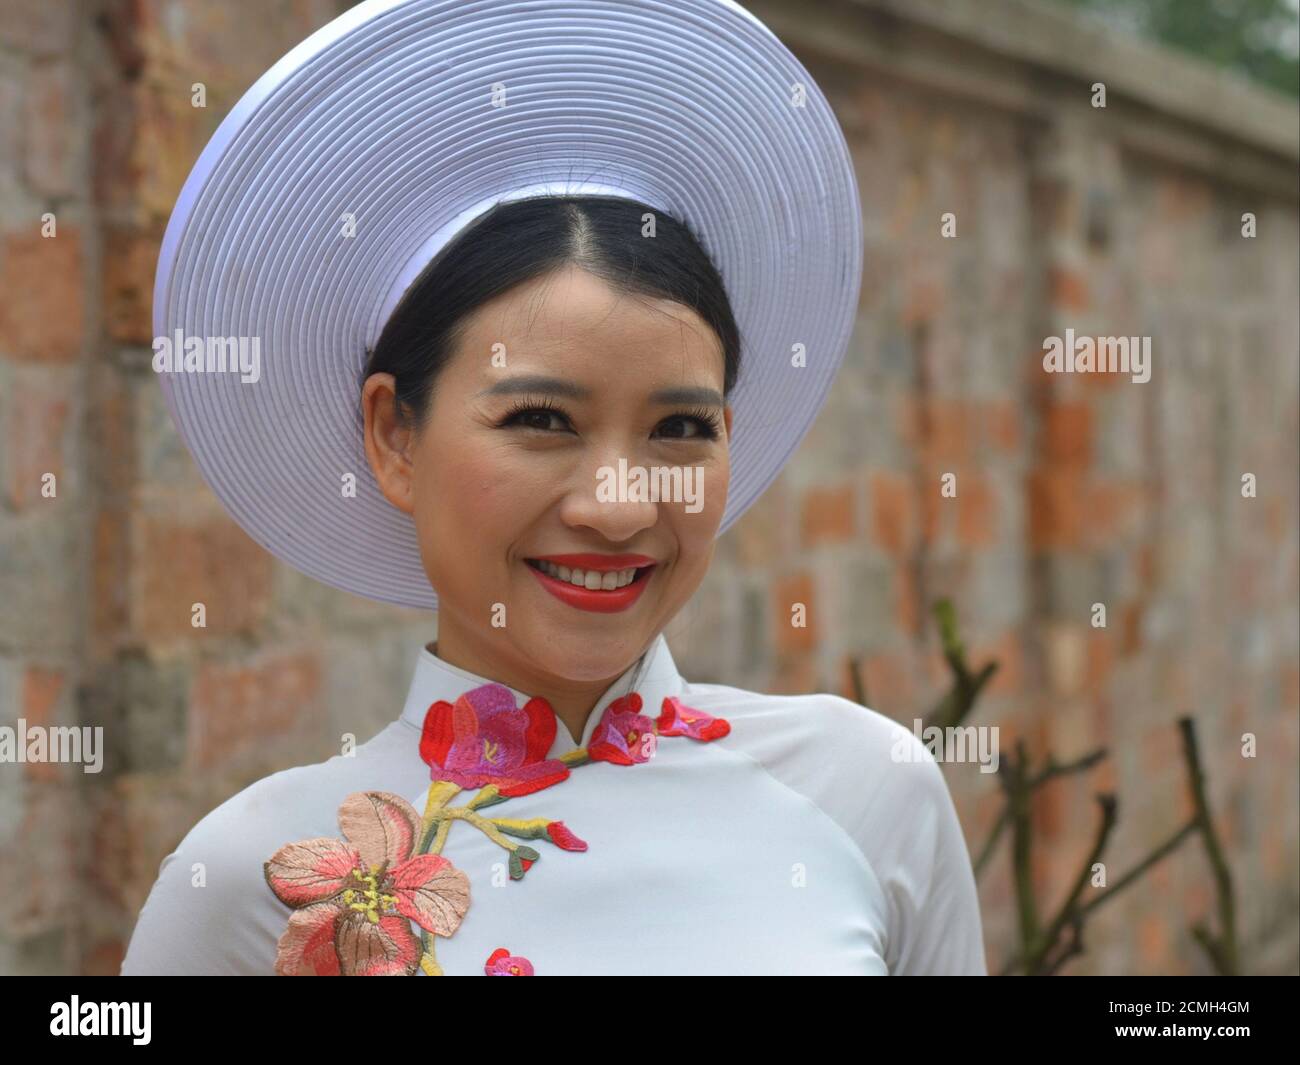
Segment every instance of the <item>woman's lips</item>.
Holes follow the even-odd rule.
[[[651,578],[655,564],[639,568],[631,583],[613,590],[589,589],[552,577],[525,561],[525,566],[539,581],[544,588],[562,602],[579,609],[602,613],[611,613],[626,610],[637,601]]]

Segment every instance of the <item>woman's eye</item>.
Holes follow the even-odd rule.
[[[671,438],[686,439],[709,439],[716,435],[711,426],[702,419],[694,416],[678,415],[665,420],[661,425],[669,427],[671,431],[664,434]],[[693,434],[683,430],[694,427]]]
[[[542,408],[534,408],[517,412],[508,417],[506,424],[517,424],[524,427],[546,431],[551,430],[553,421],[563,423],[563,417],[556,412]]]
[[[544,432],[563,431],[567,426],[567,417],[558,411],[542,407],[520,409],[506,416],[501,426],[516,426]],[[704,419],[693,415],[678,415],[666,419],[659,424],[658,435],[671,439],[714,439],[717,435],[714,426]]]

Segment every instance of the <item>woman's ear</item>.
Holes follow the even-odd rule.
[[[408,515],[413,512],[413,464],[411,456],[414,442],[414,430],[406,420],[399,417],[396,407],[395,377],[388,373],[376,373],[367,378],[362,391],[362,407],[364,415],[364,441],[367,460],[383,495],[395,507]]]

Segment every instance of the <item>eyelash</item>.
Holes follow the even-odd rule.
[[[670,439],[688,440],[693,439],[717,440],[720,430],[720,421],[715,412],[707,407],[676,412],[664,420],[683,419],[694,420],[702,430],[699,437],[679,437]],[[537,399],[524,399],[516,402],[498,424],[499,429],[506,427],[522,414],[536,412],[547,412],[556,414],[568,421],[568,417],[562,409],[551,400],[544,398]],[[524,428],[538,428],[532,425]],[[550,430],[538,430],[545,432]]]

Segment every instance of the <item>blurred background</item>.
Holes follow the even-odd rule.
[[[1103,762],[1045,785],[1034,802],[1031,882],[1045,912],[1059,904],[1097,833],[1096,791],[1120,798],[1105,860],[1116,872],[1135,865],[1187,821],[1191,808],[1176,719],[1195,719],[1209,803],[1232,882],[1242,972],[1300,972],[1300,176],[1296,0],[752,0],[747,4],[799,57],[831,100],[855,157],[866,223],[865,271],[856,336],[824,413],[769,493],[720,541],[710,577],[667,635],[685,677],[772,692],[865,691],[867,705],[910,726],[951,683],[931,605],[950,598],[971,662],[999,662],[968,722],[1000,726],[1003,757],[1019,739],[1035,757],[1068,760],[1105,746]],[[115,973],[161,859],[212,808],[265,774],[336,755],[342,731],[364,740],[399,714],[417,648],[437,635],[434,616],[369,603],[301,577],[262,551],[226,517],[175,434],[150,365],[152,284],[161,236],[184,179],[220,119],[268,66],[350,4],[329,0],[0,0],[0,724],[104,726],[104,771],[51,763],[0,764],[0,973]],[[1189,926],[1221,913],[1206,849],[1191,837],[1088,919],[1085,950],[1062,970],[1072,975],[1211,972]],[[1044,337],[1075,334],[1152,337],[1152,379],[1042,372]],[[1017,949],[1015,878],[1005,839],[978,881],[991,972]],[[1004,803],[996,780],[970,763],[944,766],[974,857],[992,832]],[[809,604],[808,628],[787,625],[794,601]],[[958,498],[939,498],[943,472],[958,475]],[[191,603],[207,604],[207,629],[190,627]],[[57,216],[57,239],[41,236],[45,213]],[[1107,627],[1093,627],[1093,603],[1107,605]],[[193,83],[206,86],[206,107],[192,106]],[[955,215],[956,238],[940,235],[946,212]],[[1242,757],[1242,735],[1256,737],[1256,757]]]

